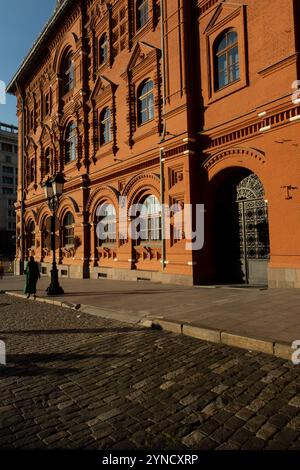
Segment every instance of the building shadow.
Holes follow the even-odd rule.
[[[4,336],[7,335],[19,335],[23,336],[32,335],[47,335],[70,334],[92,334],[117,333],[115,334],[123,333],[138,332],[145,331],[141,328],[119,327],[114,328],[102,328],[80,329],[64,329],[42,330],[9,330],[5,331],[5,330],[0,331],[0,335]]]

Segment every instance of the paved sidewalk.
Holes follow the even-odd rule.
[[[177,286],[138,282],[112,281],[103,279],[95,280],[78,280],[62,279],[61,283],[65,291],[65,295],[54,300],[74,304],[84,312],[131,323],[142,323],[146,326],[151,326],[149,320],[165,329],[216,342],[262,351],[286,358],[290,358],[291,352],[290,344],[295,340],[300,339],[300,290],[289,289],[215,288]],[[21,293],[24,281],[22,277],[4,277],[0,282],[0,290]],[[45,290],[49,283],[49,278],[42,278],[39,284],[38,296],[46,299]]]

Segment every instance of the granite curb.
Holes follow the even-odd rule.
[[[201,340],[243,349],[265,353],[280,358],[290,360],[294,351],[289,343],[273,339],[273,340],[260,337],[253,337],[234,333],[226,330],[209,328],[204,326],[196,325],[146,316],[143,318],[134,318],[129,312],[125,313],[89,305],[77,304],[45,297],[37,297],[35,301],[49,304],[108,319],[112,319],[127,323],[138,325],[145,328],[158,329],[196,338]],[[26,299],[26,295],[19,293],[7,291],[1,292],[14,297]],[[34,301],[31,297],[29,300]]]

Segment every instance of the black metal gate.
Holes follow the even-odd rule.
[[[268,218],[268,210],[267,203],[264,198],[264,189],[259,179],[255,174],[251,174],[242,180],[236,187],[236,202],[238,206],[239,228],[239,240],[237,240],[239,246],[235,253],[239,252],[239,262],[244,282],[250,284],[267,284],[267,272],[270,249],[269,239]]]

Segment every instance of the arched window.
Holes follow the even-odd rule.
[[[141,28],[148,22],[149,18],[149,4],[148,0],[137,0],[136,5],[136,29],[138,30]]]
[[[69,92],[74,88],[75,84],[75,72],[73,60],[73,55],[72,51],[69,51],[65,56],[63,60],[62,67],[62,73],[61,71],[62,79],[62,91],[63,95],[67,94]]]
[[[104,145],[112,140],[111,129],[111,113],[109,108],[108,107],[104,109],[103,109],[101,113],[100,114],[100,145]]]
[[[72,214],[73,213],[68,212],[65,216],[63,220],[63,246],[73,246],[74,244],[74,228],[75,220]]]
[[[106,33],[102,35],[99,42],[99,63],[100,65],[104,64],[108,62],[108,40],[107,35]]]
[[[240,79],[239,61],[238,40],[238,35],[235,30],[231,29],[221,35],[217,41],[215,47],[215,89],[219,90],[228,85]]]
[[[50,148],[48,147],[45,152],[45,173],[46,175],[50,173],[51,167],[51,157]]]
[[[49,217],[47,217],[44,221],[42,232],[42,247],[43,249],[47,248],[50,249],[51,245],[51,218]]]
[[[148,80],[142,83],[138,90],[138,124],[141,125],[153,119],[154,117],[154,103],[153,84],[153,80]]]
[[[35,181],[35,162],[33,157],[30,161],[29,174],[29,183],[31,183]]]
[[[50,114],[51,108],[51,91],[50,91],[45,95],[44,102],[45,116],[48,116]]]
[[[104,203],[98,207],[96,214],[96,227],[97,245],[100,246],[104,243],[115,243],[117,239],[116,228],[116,212],[115,208],[112,204]]]
[[[34,250],[35,249],[36,239],[35,228],[35,224],[32,220],[32,222],[30,222],[28,229],[28,249]]]
[[[140,215],[140,219],[142,219],[140,234],[141,232],[141,240],[146,241],[158,241],[162,239],[161,220],[161,205],[157,198],[153,195],[150,195],[144,200],[142,209]]]
[[[74,122],[70,122],[72,123],[69,123],[66,130],[65,141],[65,163],[68,163],[76,160],[77,138],[76,130],[76,126]]]

